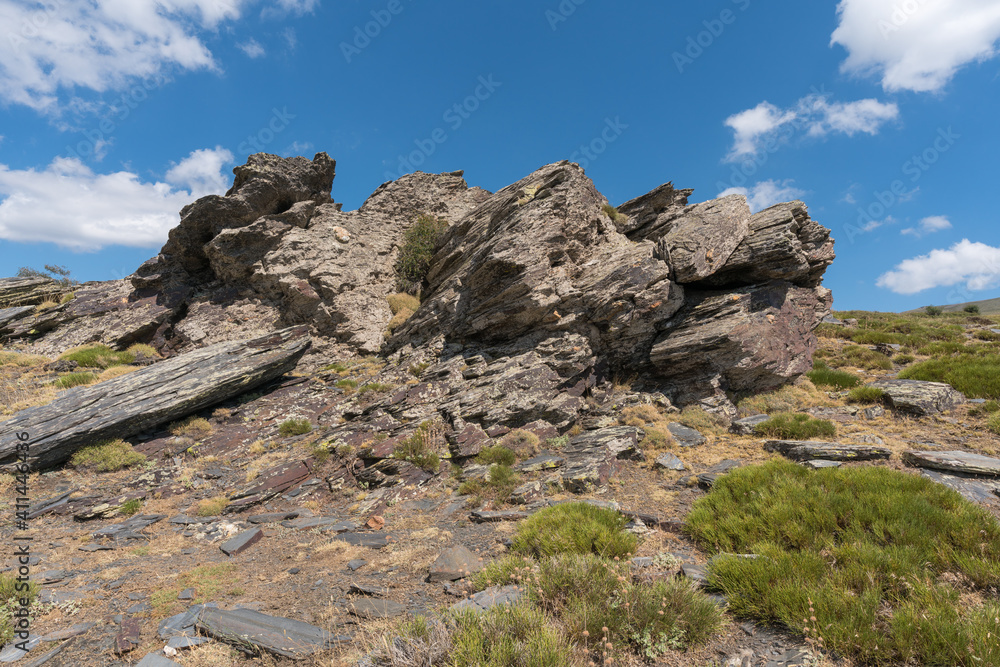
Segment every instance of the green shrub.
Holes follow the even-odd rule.
[[[393,385],[377,382],[371,382],[360,387],[357,392],[360,397],[371,393],[384,393],[394,389]]]
[[[440,459],[436,450],[440,449],[444,443],[444,428],[442,424],[433,422],[428,420],[421,423],[416,430],[413,435],[397,444],[393,453],[394,458],[408,461],[431,473],[438,473],[440,466]]]
[[[593,506],[586,503],[572,502],[557,505],[540,510],[519,525],[511,549],[516,552],[539,557],[560,554],[585,554],[594,553],[606,558],[624,557],[635,550],[638,538],[623,529],[627,520],[617,511]]]
[[[974,315],[980,315],[980,306],[973,304],[969,305],[965,306],[964,311],[966,313]]]
[[[448,228],[447,221],[428,215],[420,215],[412,226],[406,230],[395,267],[398,287],[401,292],[411,293],[419,290],[429,269],[430,263],[440,238]]]
[[[993,331],[985,330],[977,330],[973,335],[974,338],[980,340],[989,342],[993,342],[1000,341],[1000,334],[994,333]]]
[[[932,317],[936,317],[940,316],[944,312],[941,307],[933,306],[927,306],[924,310],[927,315]]]
[[[97,381],[97,375],[89,372],[74,372],[62,376],[53,382],[53,385],[60,389],[67,389],[79,386],[92,384]]]
[[[1000,412],[994,412],[990,417],[987,422],[987,426],[988,430],[995,434],[1000,435]]]
[[[477,463],[486,465],[493,464],[502,464],[508,466],[513,465],[516,458],[514,452],[502,445],[497,445],[490,447],[485,447],[475,459]]]
[[[120,439],[115,439],[85,447],[75,452],[69,459],[69,463],[72,467],[93,470],[97,472],[113,472],[145,463],[147,459],[144,455],[134,450],[130,444]]]
[[[913,363],[916,359],[913,355],[907,354],[900,354],[893,357],[893,362],[899,365],[907,365]]]
[[[848,365],[866,369],[892,370],[893,366],[890,358],[884,354],[861,346],[851,345],[853,346],[846,346],[841,352],[842,363],[839,365]]]
[[[863,386],[852,389],[847,396],[847,403],[874,404],[884,403],[887,396],[884,390],[880,388],[872,386]]]
[[[736,469],[718,480],[707,496],[696,501],[684,525],[703,550],[729,554],[756,554],[758,558],[718,557],[709,569],[709,586],[724,593],[735,616],[784,625],[792,632],[801,633],[805,624],[812,639],[821,634],[826,648],[862,664],[979,665],[1000,664],[1000,644],[995,639],[1000,608],[994,596],[979,605],[960,602],[960,592],[946,582],[959,581],[963,587],[983,591],[1000,586],[1000,524],[951,489],[919,476],[881,467],[811,470],[785,460]]]
[[[806,414],[797,413],[780,413],[772,416],[755,427],[755,433],[762,436],[785,440],[808,440],[819,437],[834,437],[836,433],[836,427],[831,421],[813,418]]]
[[[628,220],[628,216],[619,212],[616,207],[615,207],[607,203],[602,206],[602,210],[614,223],[623,223]]]
[[[451,638],[452,645],[447,664],[451,667],[567,667],[581,664],[573,658],[573,648],[561,630],[547,616],[541,609],[529,604],[519,604],[509,607],[499,606],[482,613],[471,610],[451,611],[448,616],[454,628]]]
[[[814,363],[814,369],[806,374],[809,379],[816,385],[822,387],[832,387],[836,389],[848,389],[857,386],[861,382],[860,378],[848,372],[833,370],[825,362],[819,361]]]
[[[118,513],[125,516],[132,516],[139,512],[142,507],[143,503],[141,499],[135,498],[124,502],[118,509]]]
[[[345,393],[351,393],[357,388],[359,384],[357,380],[345,378],[340,380],[335,383],[335,386],[345,391]]]
[[[558,450],[561,449],[567,445],[570,439],[569,435],[563,435],[559,436],[546,439],[544,444],[546,448]]]
[[[93,344],[72,349],[59,356],[59,360],[75,361],[80,367],[105,369],[110,367],[129,364],[135,361],[135,355],[127,351],[122,352],[116,351],[103,344]]]
[[[279,429],[279,434],[284,437],[302,435],[311,432],[313,427],[310,421],[304,418],[289,418],[280,424]]]
[[[1000,354],[993,353],[979,354],[966,354],[934,359],[915,364],[905,369],[899,374],[899,378],[943,382],[947,383],[970,398],[1000,399]]]
[[[979,416],[990,415],[996,412],[1000,411],[1000,402],[993,400],[989,400],[982,404],[976,405],[969,409],[968,415],[973,416]]]
[[[457,492],[461,495],[472,495],[472,504],[481,505],[485,500],[489,500],[496,505],[501,505],[509,501],[510,495],[520,482],[520,475],[508,465],[500,463],[491,466],[485,480],[472,479],[467,480],[458,487]]]

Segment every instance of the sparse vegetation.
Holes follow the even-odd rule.
[[[436,473],[440,467],[440,458],[437,452],[444,444],[444,425],[429,420],[421,423],[412,435],[398,444],[395,448],[393,454],[394,458],[408,461],[429,472]]]
[[[783,625],[792,631],[821,634],[823,647],[865,664],[984,665],[1000,662],[1000,643],[995,641],[1000,607],[993,595],[975,596],[1000,584],[1000,525],[983,510],[962,499],[957,492],[919,476],[880,467],[811,470],[784,460],[740,468],[719,479],[708,496],[696,502],[685,527],[704,549],[731,554],[756,554],[756,558],[717,557],[709,572],[710,586],[725,593],[734,615]],[[962,590],[951,585],[963,581]]]
[[[626,519],[616,511],[577,502],[560,504],[540,510],[520,524],[511,549],[516,552],[536,557],[544,557],[559,554],[596,554],[605,558],[623,557],[634,552],[637,545],[637,538],[624,530]]]
[[[22,601],[26,602],[30,614],[34,614],[33,606],[39,591],[39,585],[34,582],[19,582],[13,574],[2,573],[0,577],[0,645],[6,645],[14,638],[14,628],[12,622],[16,610],[21,607]]]
[[[406,230],[395,267],[399,292],[419,293],[439,240],[448,227],[447,221],[428,215],[420,215],[411,227]]]
[[[484,448],[475,459],[477,463],[485,465],[498,464],[509,466],[513,465],[516,459],[515,453],[503,445],[497,445]]]
[[[1000,412],[994,412],[989,418],[987,422],[987,429],[991,432],[997,435],[1000,435]]]
[[[607,203],[602,206],[602,210],[614,223],[623,223],[628,220],[628,216],[619,212],[618,209],[610,204]]]
[[[970,398],[1000,399],[1000,353],[992,353],[976,354],[965,353],[952,356],[927,360],[913,365],[900,372],[899,378],[943,382],[947,383]]]
[[[943,314],[944,310],[940,307],[934,306],[927,306],[924,310],[927,315],[933,317],[937,317]]]
[[[395,388],[389,384],[377,382],[372,382],[363,385],[357,390],[358,396],[364,396],[370,393],[385,393]]]
[[[170,433],[175,436],[184,436],[192,438],[196,440],[202,439],[211,435],[213,431],[213,427],[207,419],[192,416],[182,421],[171,424],[169,428]]]
[[[114,472],[141,464],[146,462],[146,457],[133,449],[130,444],[120,439],[103,442],[80,449],[71,456],[69,463],[73,468],[92,470],[96,472]]]
[[[785,440],[808,440],[820,437],[834,437],[836,433],[836,427],[831,421],[814,418],[802,413],[777,413],[755,427],[755,432],[761,436]]]
[[[93,344],[77,347],[67,351],[58,358],[62,360],[74,361],[82,368],[96,368],[105,369],[110,367],[134,363],[135,355],[127,351],[122,352],[116,351],[103,344]]]
[[[98,381],[98,377],[95,373],[87,372],[72,372],[57,378],[52,385],[59,389],[69,389],[74,387],[92,384]]]
[[[635,426],[640,428],[650,423],[654,423],[662,420],[662,415],[653,405],[645,404],[630,407],[623,409],[619,420],[622,424]]]
[[[279,424],[279,434],[284,437],[302,435],[310,432],[313,427],[310,421],[304,418],[290,418]]]
[[[160,358],[160,356],[156,349],[150,345],[141,343],[137,343],[128,347],[126,351],[127,353],[132,355],[133,359],[141,357],[156,359]]]
[[[228,497],[224,495],[218,495],[211,498],[200,500],[195,507],[194,512],[197,516],[202,517],[216,516],[221,514],[228,505],[229,501]]]
[[[821,361],[814,362],[814,369],[806,374],[809,379],[818,387],[829,387],[840,390],[856,387],[862,381],[856,375],[843,371],[833,370],[825,363]]]
[[[141,510],[143,503],[141,499],[135,498],[124,502],[118,509],[118,513],[125,516],[133,516]]]
[[[46,278],[54,280],[62,286],[67,287],[78,284],[78,282],[70,277],[71,271],[64,266],[51,264],[45,264],[42,271],[29,267],[20,267],[17,273],[17,277],[24,278]]]
[[[886,401],[886,392],[880,388],[871,386],[862,386],[854,388],[850,391],[846,399],[848,403],[871,404],[880,404]]]
[[[487,477],[483,480],[475,479],[466,480],[460,484],[457,490],[458,494],[472,496],[472,505],[480,505],[485,501],[489,501],[498,506],[508,502],[512,491],[520,484],[520,475],[509,465],[499,463],[490,466]]]
[[[522,459],[529,458],[538,453],[539,449],[540,440],[537,435],[528,431],[521,429],[514,429],[502,437],[499,442],[499,445],[513,452],[517,457]]]

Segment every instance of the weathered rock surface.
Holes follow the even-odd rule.
[[[244,649],[250,648],[285,657],[299,659],[330,648],[341,642],[349,641],[350,637],[334,635],[328,631],[300,621],[272,616],[246,609],[239,609],[230,611],[207,607],[202,609],[195,624],[198,630],[216,639]]]
[[[478,612],[483,612],[497,606],[515,604],[525,595],[515,584],[499,587],[490,587],[452,606],[452,609],[461,610],[469,609]]]
[[[707,442],[707,438],[696,430],[675,422],[668,423],[667,429],[681,447],[693,447],[701,445]]]
[[[763,414],[759,415],[754,415],[733,421],[730,427],[730,432],[740,435],[750,436],[756,434],[756,427],[760,424],[770,419],[770,415]]]
[[[919,416],[932,415],[950,410],[964,403],[965,399],[964,395],[945,383],[897,379],[882,379],[869,385],[884,390],[891,407],[898,411]]]
[[[270,381],[292,369],[311,341],[304,328],[291,328],[244,343],[223,343],[176,357],[96,385],[68,390],[50,404],[24,410],[2,425],[0,437],[0,464],[11,464],[17,459],[18,433],[29,433],[29,465],[35,469],[50,467],[66,460],[81,447],[112,438],[126,438],[149,428],[169,422]]]
[[[6,309],[17,306],[33,306],[57,296],[61,293],[71,291],[67,287],[50,278],[27,278],[14,277],[10,278],[0,278],[0,308]]]
[[[906,451],[902,456],[904,462],[920,467],[976,475],[995,477],[1000,477],[1000,459],[989,457],[974,453],[958,451],[937,452],[929,451]]]
[[[459,545],[443,551],[430,567],[428,582],[453,581],[466,577],[479,571],[483,566],[482,558],[464,546]]]
[[[886,460],[891,457],[891,452],[888,448],[866,445],[851,445],[831,442],[772,440],[765,442],[765,451],[776,452],[796,461],[816,460],[837,461],[859,461]]]

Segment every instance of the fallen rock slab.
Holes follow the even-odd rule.
[[[523,593],[515,584],[499,587],[490,587],[452,606],[456,610],[471,610],[478,613],[486,611],[500,605],[514,605],[523,597]]]
[[[458,545],[442,552],[430,567],[428,582],[454,581],[463,578],[481,570],[483,566],[482,559],[476,554],[464,546]]]
[[[180,667],[180,663],[175,662],[157,653],[150,653],[145,656],[135,667]]]
[[[263,531],[256,527],[242,532],[220,545],[220,549],[228,556],[232,557],[238,555],[260,541],[263,537]]]
[[[891,458],[891,452],[888,448],[869,445],[850,445],[838,443],[813,441],[770,440],[765,443],[764,447],[766,451],[779,453],[793,460],[800,461],[813,460],[817,459],[831,461],[852,461],[885,460]]]
[[[348,612],[355,616],[369,620],[378,619],[390,618],[398,616],[404,612],[405,608],[402,604],[389,600],[365,598],[360,598],[350,601],[347,605]]]
[[[681,447],[695,447],[703,444],[708,441],[702,434],[695,430],[679,423],[671,422],[666,426],[669,432]]]
[[[294,327],[246,342],[222,343],[177,356],[125,375],[91,386],[79,387],[63,392],[52,403],[23,410],[0,426],[0,466],[17,462],[20,433],[28,433],[28,464],[31,469],[43,469],[63,463],[79,448],[104,440],[127,437],[183,417],[272,380],[291,370],[310,344],[307,327]]]
[[[241,609],[229,611],[216,608],[204,608],[199,615],[196,624],[197,629],[215,639],[232,645],[242,651],[254,650],[265,651],[274,655],[296,659],[305,657],[333,647],[339,643],[350,641],[350,637],[338,635],[301,621],[268,615],[253,610]]]
[[[674,455],[669,453],[665,453],[656,459],[654,466],[657,468],[678,471],[682,471],[686,469],[685,465],[679,458]]]
[[[914,466],[981,476],[995,477],[1000,476],[1000,459],[988,457],[973,453],[958,451],[937,452],[923,451],[906,451],[902,456],[904,462]]]
[[[966,399],[963,394],[945,383],[900,379],[882,379],[868,385],[884,391],[889,405],[897,411],[919,416],[932,415],[950,410],[964,403]]]
[[[528,518],[527,512],[513,511],[473,511],[470,515],[470,519],[475,523],[487,523],[507,521],[517,521]]]
[[[735,434],[750,436],[755,435],[757,426],[762,423],[770,419],[770,415],[762,414],[747,417],[733,421],[730,427],[730,431]]]
[[[1000,509],[1000,480],[993,478],[974,477],[967,475],[928,469],[921,469],[920,473],[924,477],[953,489],[971,502],[981,504]]]

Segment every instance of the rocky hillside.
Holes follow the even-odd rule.
[[[406,621],[457,606],[482,614],[483,624],[511,622],[494,610],[517,602],[529,628],[509,629],[526,657],[541,644],[560,647],[551,664],[793,665],[816,664],[943,664],[917,641],[885,644],[892,611],[901,599],[873,590],[812,588],[806,577],[793,583],[819,600],[831,651],[797,626],[812,603],[797,593],[789,617],[748,612],[753,572],[736,577],[742,592],[705,578],[725,570],[721,536],[747,501],[725,509],[726,526],[716,527],[706,510],[752,479],[762,488],[779,488],[806,470],[832,495],[862,483],[848,475],[882,474],[877,487],[950,488],[949,509],[966,499],[997,515],[996,402],[1000,391],[974,369],[996,362],[994,320],[966,315],[894,320],[859,314],[836,320],[821,276],[833,260],[833,240],[797,201],[751,215],[742,196],[690,204],[691,192],[667,184],[614,208],[575,163],[550,164],[496,193],[468,187],[460,173],[410,175],[382,186],[355,212],[330,200],[336,164],[322,152],[312,160],[257,154],[236,170],[232,190],[187,205],[163,250],[126,280],[72,286],[45,279],[0,279],[0,467],[26,476],[0,475],[7,514],[0,531],[9,541],[27,526],[32,542],[31,641],[0,650],[0,659],[35,665],[335,665],[489,664],[457,661],[458,626]],[[605,630],[532,593],[551,571],[615,572],[608,598],[587,603],[618,610]],[[560,506],[573,517],[605,511],[621,553],[586,554],[593,562],[523,546],[577,521],[532,528]],[[987,604],[994,571],[969,564],[991,559],[992,517],[968,509],[962,518],[983,525],[984,543],[956,542],[954,560],[939,565],[973,608]],[[859,636],[829,600],[876,599],[880,621],[852,611],[843,615],[877,628],[877,641],[842,639]],[[779,563],[780,534],[740,543],[745,563]],[[834,539],[817,547],[816,562],[849,564],[861,551]],[[959,664],[998,664],[971,629]],[[981,365],[962,375],[935,366],[944,349]],[[661,618],[639,622],[636,608],[652,596]],[[417,277],[405,271],[417,240],[426,246]],[[0,605],[17,606],[5,593],[14,569],[0,573]],[[800,569],[782,566],[761,576],[770,584]],[[851,516],[831,521],[849,531]],[[15,629],[0,622],[2,641]]]

